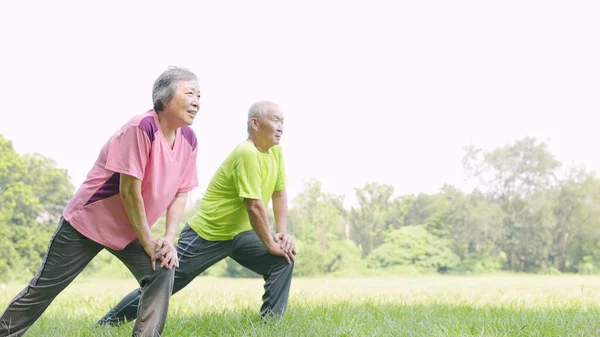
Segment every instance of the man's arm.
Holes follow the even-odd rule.
[[[151,232],[147,221],[144,203],[141,192],[142,181],[126,174],[120,174],[120,181],[119,186],[120,196],[129,219],[145,251],[151,259],[152,269],[155,270],[155,261],[162,256],[161,251],[157,252],[157,241]]]
[[[290,258],[284,251],[280,244],[276,243],[270,233],[267,212],[262,200],[256,199],[250,199],[246,198],[244,200],[251,224],[260,239],[272,255],[284,256],[289,263],[293,260],[293,256]]]
[[[275,191],[272,196],[273,204],[273,208],[276,226],[276,233],[280,233],[287,234],[287,194],[285,189],[279,191]]]
[[[274,239],[278,244],[279,242],[284,251],[284,252],[291,256],[291,259],[296,254],[295,245],[291,236],[287,232],[287,194],[285,189],[279,191],[275,191],[272,196],[273,204],[273,208],[276,226],[276,232]]]

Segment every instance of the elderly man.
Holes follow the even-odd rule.
[[[293,240],[287,233],[287,198],[285,190],[286,178],[282,152],[279,142],[283,131],[284,118],[278,106],[271,102],[257,102],[249,109],[248,126],[249,137],[235,148],[215,173],[201,202],[200,209],[189,221],[181,232],[177,247],[180,265],[176,268],[173,293],[177,292],[212,265],[229,256],[243,266],[263,276],[265,281],[263,303],[260,313],[263,318],[274,316],[279,318],[284,312],[287,304],[293,268],[293,262],[296,252]],[[129,294],[100,320],[99,324],[117,325],[140,317],[137,309],[139,300],[143,293],[142,289],[137,289]],[[266,205],[272,197],[276,226],[276,234],[270,234]]]
[[[28,285],[10,303],[0,318],[0,336],[21,336],[41,315],[53,300],[84,268],[102,249],[106,249],[123,262],[135,277],[143,290],[139,306],[138,319],[133,329],[132,336],[159,336],[164,326],[173,284],[174,272],[178,259],[173,243],[187,197],[187,192],[197,187],[196,161],[197,147],[196,136],[190,127],[199,109],[200,94],[196,75],[186,69],[171,67],[162,73],[155,81],[152,94],[154,109],[132,118],[107,141],[88,176],[65,208],[40,269]],[[154,237],[150,228],[166,209],[166,234],[161,238]]]

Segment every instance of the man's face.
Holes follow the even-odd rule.
[[[198,113],[200,106],[199,104],[200,94],[199,86],[197,81],[178,81],[174,95],[171,101],[165,106],[165,110],[169,111],[175,118],[182,122],[182,125],[192,125],[196,115]]]
[[[279,144],[281,137],[283,133],[283,128],[284,118],[281,112],[277,108],[270,109],[261,116],[257,118],[257,123],[258,127],[257,134],[257,138],[264,144],[270,147]]]

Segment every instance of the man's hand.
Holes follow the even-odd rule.
[[[278,256],[282,256],[286,259],[288,263],[291,263],[294,259],[294,258],[293,254],[288,253],[284,252],[279,243],[273,243],[273,245],[269,247],[267,247],[270,254]]]
[[[293,261],[296,254],[296,249],[295,244],[292,237],[290,235],[283,233],[276,233],[273,237],[274,241],[278,244],[279,244],[284,253],[288,255],[291,260]]]
[[[154,251],[160,254],[161,266],[167,269],[170,269],[174,267],[179,267],[179,264],[177,252],[173,244],[173,240],[167,237],[162,237],[158,239],[157,244]]]
[[[280,244],[281,248],[287,253],[291,253],[296,256],[295,242],[294,244],[293,238],[289,235],[284,233],[276,233],[273,237],[275,242]]]

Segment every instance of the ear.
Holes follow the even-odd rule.
[[[259,123],[257,118],[252,118],[251,121],[251,125],[254,130],[258,130],[259,125],[258,125]]]

